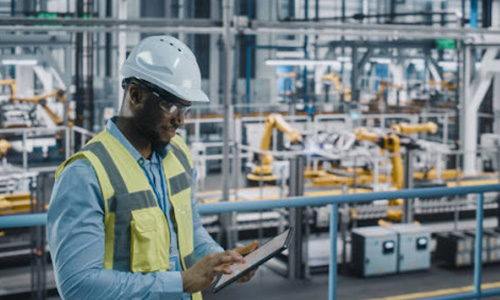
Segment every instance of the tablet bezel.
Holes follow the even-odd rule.
[[[267,255],[268,256],[263,257],[250,266],[239,273],[235,275],[220,286],[217,285],[223,275],[219,275],[216,281],[213,286],[212,291],[214,293],[216,293],[222,289],[233,283],[267,261],[289,247],[290,242],[294,229],[295,228],[291,227],[267,242],[260,247],[264,247],[268,244],[273,240],[282,234],[288,231],[288,233],[283,245],[282,245],[274,251]]]

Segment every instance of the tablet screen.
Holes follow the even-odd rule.
[[[290,232],[291,234],[291,229],[288,229],[251,253],[245,256],[246,263],[242,264],[232,264],[230,267],[233,273],[229,275],[222,275],[214,287],[214,292],[216,292],[228,284],[237,280],[256,267],[268,260],[275,255],[279,253],[288,247]]]

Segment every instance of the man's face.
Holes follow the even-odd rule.
[[[133,109],[134,123],[142,134],[152,143],[153,148],[166,146],[175,135],[178,127],[184,126],[184,115],[183,106],[189,105],[189,102],[178,99],[168,99],[167,96],[154,93],[141,86],[137,86],[140,90],[135,97],[133,87],[131,85],[131,97],[139,98],[138,103]]]

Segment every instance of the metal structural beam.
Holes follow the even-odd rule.
[[[223,22],[210,19],[178,19],[156,18],[123,19],[119,18],[110,18],[88,19],[81,18],[61,19],[36,19],[24,17],[7,17],[5,18],[0,18],[0,25],[5,26],[9,25],[13,26],[25,26],[56,25],[59,26],[53,29],[59,30],[65,26],[86,26],[90,27],[107,26],[129,26],[152,27],[176,27],[181,26],[193,28],[200,27],[219,27],[222,29]],[[46,30],[51,30],[49,26]]]
[[[374,48],[381,48],[385,49],[388,48],[406,48],[411,49],[415,48],[428,49],[432,47],[435,43],[433,39],[422,39],[417,41],[415,40],[402,39],[398,40],[387,41],[367,40],[353,40],[341,42],[342,41],[332,41],[327,44],[331,48],[341,47],[343,46],[352,48],[352,47],[373,49]]]
[[[223,149],[222,170],[223,182],[223,201],[227,202],[229,201],[230,179],[230,132],[230,119],[232,119],[232,109],[231,84],[233,76],[232,67],[234,62],[233,59],[232,36],[230,32],[230,25],[231,15],[233,11],[232,0],[224,0],[223,3],[223,46],[224,44],[223,84],[224,106],[223,104],[224,121],[223,140],[224,144]],[[234,219],[232,214],[227,214],[222,217],[222,224],[226,231],[226,241],[224,242],[225,248],[231,249],[234,243],[233,238]]]
[[[496,74],[494,77],[493,88],[493,101],[494,123],[494,128],[493,133],[500,134],[500,74]],[[500,0],[493,0],[491,4],[491,16],[500,16]],[[500,18],[496,17],[491,19],[491,27],[496,28],[500,28]]]
[[[433,79],[436,81],[438,89],[441,89],[442,76],[440,74],[437,62],[433,59],[431,55],[426,54],[426,59],[427,65],[431,74],[432,74]]]
[[[72,46],[72,41],[71,36],[67,35],[22,35],[4,34],[0,34],[0,47],[4,47],[31,46],[49,46],[53,47],[66,46]]]
[[[233,34],[239,33],[249,35],[265,34],[278,35],[290,34],[295,35],[330,35],[402,38],[419,38],[423,39],[436,38],[451,38],[473,42],[478,42],[491,38],[496,38],[500,42],[500,29],[490,29],[449,28],[414,25],[351,24],[345,23],[341,24],[329,21],[317,22],[295,22],[252,20],[246,26],[229,20],[229,32]],[[154,18],[138,19],[127,19],[123,20],[114,18],[84,19],[80,18],[64,19],[35,19],[19,17],[0,18],[0,31],[59,32],[63,31],[70,32],[83,32],[87,31],[104,32],[129,31],[140,32],[168,32],[205,34],[212,33],[222,33],[224,29],[221,21],[208,19],[158,19]]]
[[[492,48],[493,49],[487,49],[481,60],[481,65],[472,81],[466,80],[464,85],[465,89],[464,93],[465,95],[464,108],[462,116],[465,124],[463,134],[463,147],[465,152],[464,157],[464,174],[469,175],[477,174],[476,155],[478,139],[478,113],[479,107],[490,87],[495,73],[500,73],[500,61],[495,58],[500,50]],[[473,63],[470,52],[465,62],[465,66],[466,72],[472,73],[472,69],[471,64]],[[470,46],[466,51],[471,52]]]

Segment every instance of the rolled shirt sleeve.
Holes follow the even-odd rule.
[[[48,211],[47,226],[47,236],[53,262],[56,282],[60,295],[64,299],[181,299],[183,290],[181,272],[167,271],[169,272],[136,273],[108,270],[103,268],[105,237],[103,200],[96,174],[89,162],[81,159],[74,162],[65,169],[56,182]],[[201,241],[199,252],[211,251],[212,247],[206,247],[206,230],[201,230],[195,225],[195,241]],[[202,228],[199,216],[196,211],[197,220]]]

